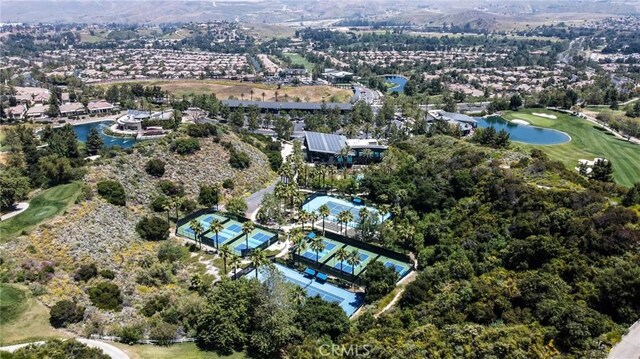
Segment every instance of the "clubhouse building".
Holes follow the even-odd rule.
[[[305,131],[304,134],[303,144],[306,149],[307,161],[314,163],[335,164],[341,166],[343,165],[350,166],[354,164],[367,164],[371,162],[376,162],[381,160],[385,151],[389,147],[374,139],[348,139],[342,135],[330,134],[317,132]],[[346,157],[342,153],[346,148],[348,151]]]

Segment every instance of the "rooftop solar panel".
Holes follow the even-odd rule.
[[[313,152],[332,153],[336,153],[346,146],[346,139],[344,136],[338,135],[314,132],[306,131],[305,136],[308,150]]]

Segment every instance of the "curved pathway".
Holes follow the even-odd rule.
[[[108,356],[113,359],[129,359],[129,356],[125,352],[118,348],[110,344],[100,341],[88,339],[74,338],[78,341],[90,347],[94,348],[98,348],[102,350]],[[41,345],[45,343],[44,341],[40,341],[36,342],[26,343],[8,346],[0,347],[0,351],[14,352],[21,348],[25,347],[32,344]]]
[[[614,346],[607,357],[609,359],[640,359],[640,320],[638,320],[629,330],[627,334],[622,337],[621,341]]]
[[[30,203],[26,202],[20,202],[15,205],[16,209],[3,215],[0,217],[0,221],[4,221],[17,215],[23,212],[28,209]]]

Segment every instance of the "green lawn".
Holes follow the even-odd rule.
[[[0,284],[0,346],[64,337],[67,335],[54,329],[49,322],[49,314],[47,308],[30,295],[28,288],[16,285]]]
[[[4,284],[0,284],[0,325],[10,322],[20,315],[26,308],[26,293],[20,289]]]
[[[614,169],[614,175],[616,182],[626,186],[631,186],[640,179],[640,146],[618,139],[612,135],[600,129],[592,123],[578,117],[542,109],[526,109],[515,112],[507,112],[503,117],[508,120],[517,119],[528,121],[532,125],[560,130],[570,135],[572,139],[569,143],[557,145],[535,145],[515,144],[518,146],[529,149],[534,147],[542,149],[553,159],[563,162],[569,169],[576,168],[578,159],[585,159],[592,160],[597,157],[603,157],[612,161]],[[545,113],[555,115],[558,119],[549,119],[533,115],[531,113]]]
[[[63,212],[66,207],[75,200],[82,187],[80,182],[75,182],[69,184],[61,185],[45,190],[34,197],[29,203],[29,208],[21,214],[0,223],[0,242],[5,242],[20,234],[24,231],[28,231],[41,222]]]
[[[295,53],[283,53],[284,56],[289,57],[289,58],[294,65],[304,65],[308,72],[312,72],[314,65],[305,58],[299,54]]]
[[[111,343],[127,353],[131,359],[171,359],[175,358],[186,359],[244,359],[245,355],[242,353],[235,353],[229,356],[220,356],[213,352],[205,351],[200,350],[194,343],[190,343],[176,344],[168,346],[142,345],[135,345],[131,346],[119,343]]]

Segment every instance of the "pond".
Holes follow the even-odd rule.
[[[388,88],[388,92],[398,92],[402,93],[404,92],[404,88],[408,80],[406,77],[399,75],[386,75],[384,77],[386,81],[391,83],[396,84],[396,86],[389,89]]]
[[[513,141],[529,144],[546,145],[552,145],[565,143],[570,141],[571,137],[567,134],[563,132],[551,129],[522,124],[519,124],[507,121],[500,117],[492,116],[493,117],[481,118],[476,118],[479,128],[483,128],[494,127],[498,131],[505,129],[510,135],[510,139]]]
[[[103,140],[105,146],[108,147],[118,146],[124,148],[128,148],[133,146],[136,142],[135,138],[127,137],[115,137],[106,135],[104,131],[108,127],[113,124],[113,121],[101,121],[103,122],[98,122],[82,124],[73,126],[74,131],[79,141],[85,143],[87,139],[89,132],[92,128],[96,128],[100,135]]]

